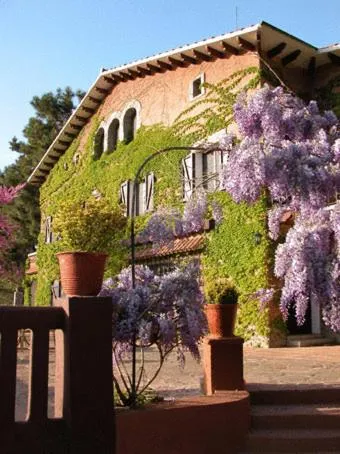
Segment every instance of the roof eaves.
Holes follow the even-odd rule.
[[[175,48],[165,52],[161,53],[125,64],[121,66],[106,70],[100,75],[109,75],[138,66],[143,64],[150,63],[155,60],[157,60],[195,49],[198,47],[210,45],[216,43],[220,41],[229,39],[236,38],[241,35],[251,33],[256,31],[260,28],[261,24],[260,23],[245,28],[239,29],[235,31],[213,37]]]
[[[97,77],[95,81],[91,86],[84,97],[80,102],[60,131],[52,143],[39,162],[29,177],[26,183],[31,183],[41,167],[48,157],[53,149],[61,138],[69,126],[72,120],[76,119],[76,116],[89,98],[92,92],[96,87],[99,80],[101,79],[102,73],[100,73]],[[90,115],[88,118],[92,117]],[[71,140],[70,144],[73,142]]]
[[[269,23],[265,21],[263,21],[259,24],[262,26],[266,26],[280,33],[289,37],[294,40],[299,42],[304,45],[314,50],[318,50],[318,48],[303,40],[281,29],[277,27],[276,27]]]
[[[38,183],[35,181],[39,176],[39,171],[71,123],[76,117],[83,106],[97,87],[99,82],[103,81],[104,78],[124,70],[131,69],[136,66],[139,66],[157,60],[163,59],[178,53],[189,51],[201,46],[206,46],[224,40],[228,40],[257,31],[261,27],[261,23],[254,25],[221,35],[176,48],[169,51],[158,54],[117,67],[109,70],[101,71],[94,82],[91,86],[86,94],[75,110],[69,118],[31,174],[26,182],[31,183]],[[88,118],[91,118],[91,114]]]
[[[334,43],[334,44],[324,47],[318,49],[318,54],[322,54],[336,51],[340,50],[340,43]]]

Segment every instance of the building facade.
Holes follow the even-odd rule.
[[[53,235],[53,218],[63,200],[74,200],[84,204],[90,198],[107,198],[113,205],[120,204],[125,210],[126,216],[131,215],[131,182],[139,166],[148,155],[164,147],[191,145],[224,129],[232,129],[232,105],[240,91],[256,89],[265,81],[275,84],[280,83],[307,99],[316,97],[325,107],[332,108],[339,114],[340,68],[340,45],[318,49],[266,23],[261,23],[254,26],[186,46],[110,70],[102,70],[96,80],[47,151],[29,179],[29,183],[41,186],[42,225],[36,260],[39,272],[29,270],[30,280],[34,283],[36,304],[49,304],[52,290],[58,294],[58,269],[54,255],[58,250],[58,243]],[[201,262],[202,278],[205,284],[221,279],[232,279],[240,293],[240,305],[237,332],[255,346],[284,345],[288,330],[280,315],[275,302],[264,312],[259,311],[258,302],[250,299],[249,295],[260,287],[267,287],[272,279],[271,266],[273,245],[268,241],[266,222],[266,201],[262,200],[252,207],[237,205],[224,193],[219,190],[219,172],[223,163],[219,153],[191,153],[180,150],[156,159],[146,169],[138,186],[137,227],[141,228],[152,211],[161,206],[182,207],[201,184],[208,192],[210,199],[218,201],[223,208],[224,218],[218,229],[209,224],[206,230],[186,238],[177,239],[174,244],[155,253],[144,247],[139,248],[137,255],[139,261],[163,270],[169,269],[179,259],[190,256]],[[123,231],[115,249],[111,250],[107,273],[114,274],[129,263],[129,252],[123,241],[128,235]],[[316,334],[323,331],[319,308],[311,307],[308,323],[303,329]],[[299,332],[296,326],[287,324],[291,333]]]

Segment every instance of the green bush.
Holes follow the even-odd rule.
[[[109,203],[102,199],[98,200],[90,199],[84,203],[69,201],[65,201],[60,204],[59,209],[54,219],[53,227],[54,233],[60,242],[60,249],[66,251],[101,252],[105,252],[111,248],[120,229],[125,227],[126,221],[119,207],[112,208]]]
[[[238,298],[238,293],[234,285],[230,279],[219,279],[215,281],[208,281],[204,287],[204,291],[207,304],[237,304]]]

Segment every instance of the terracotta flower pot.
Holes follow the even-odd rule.
[[[204,306],[207,319],[210,334],[216,337],[232,337],[235,325],[237,309],[237,304],[208,304]]]
[[[102,284],[107,254],[102,253],[80,252],[64,252],[56,254],[59,262],[62,288],[67,296],[96,296],[100,291]]]

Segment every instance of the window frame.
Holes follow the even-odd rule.
[[[205,74],[206,73],[202,72],[190,82],[189,91],[189,97],[190,101],[192,101],[196,100],[201,97],[205,94],[205,89],[204,85],[205,81]],[[200,88],[200,93],[196,95],[195,95],[194,91],[195,87],[195,83],[196,83],[199,82]]]

